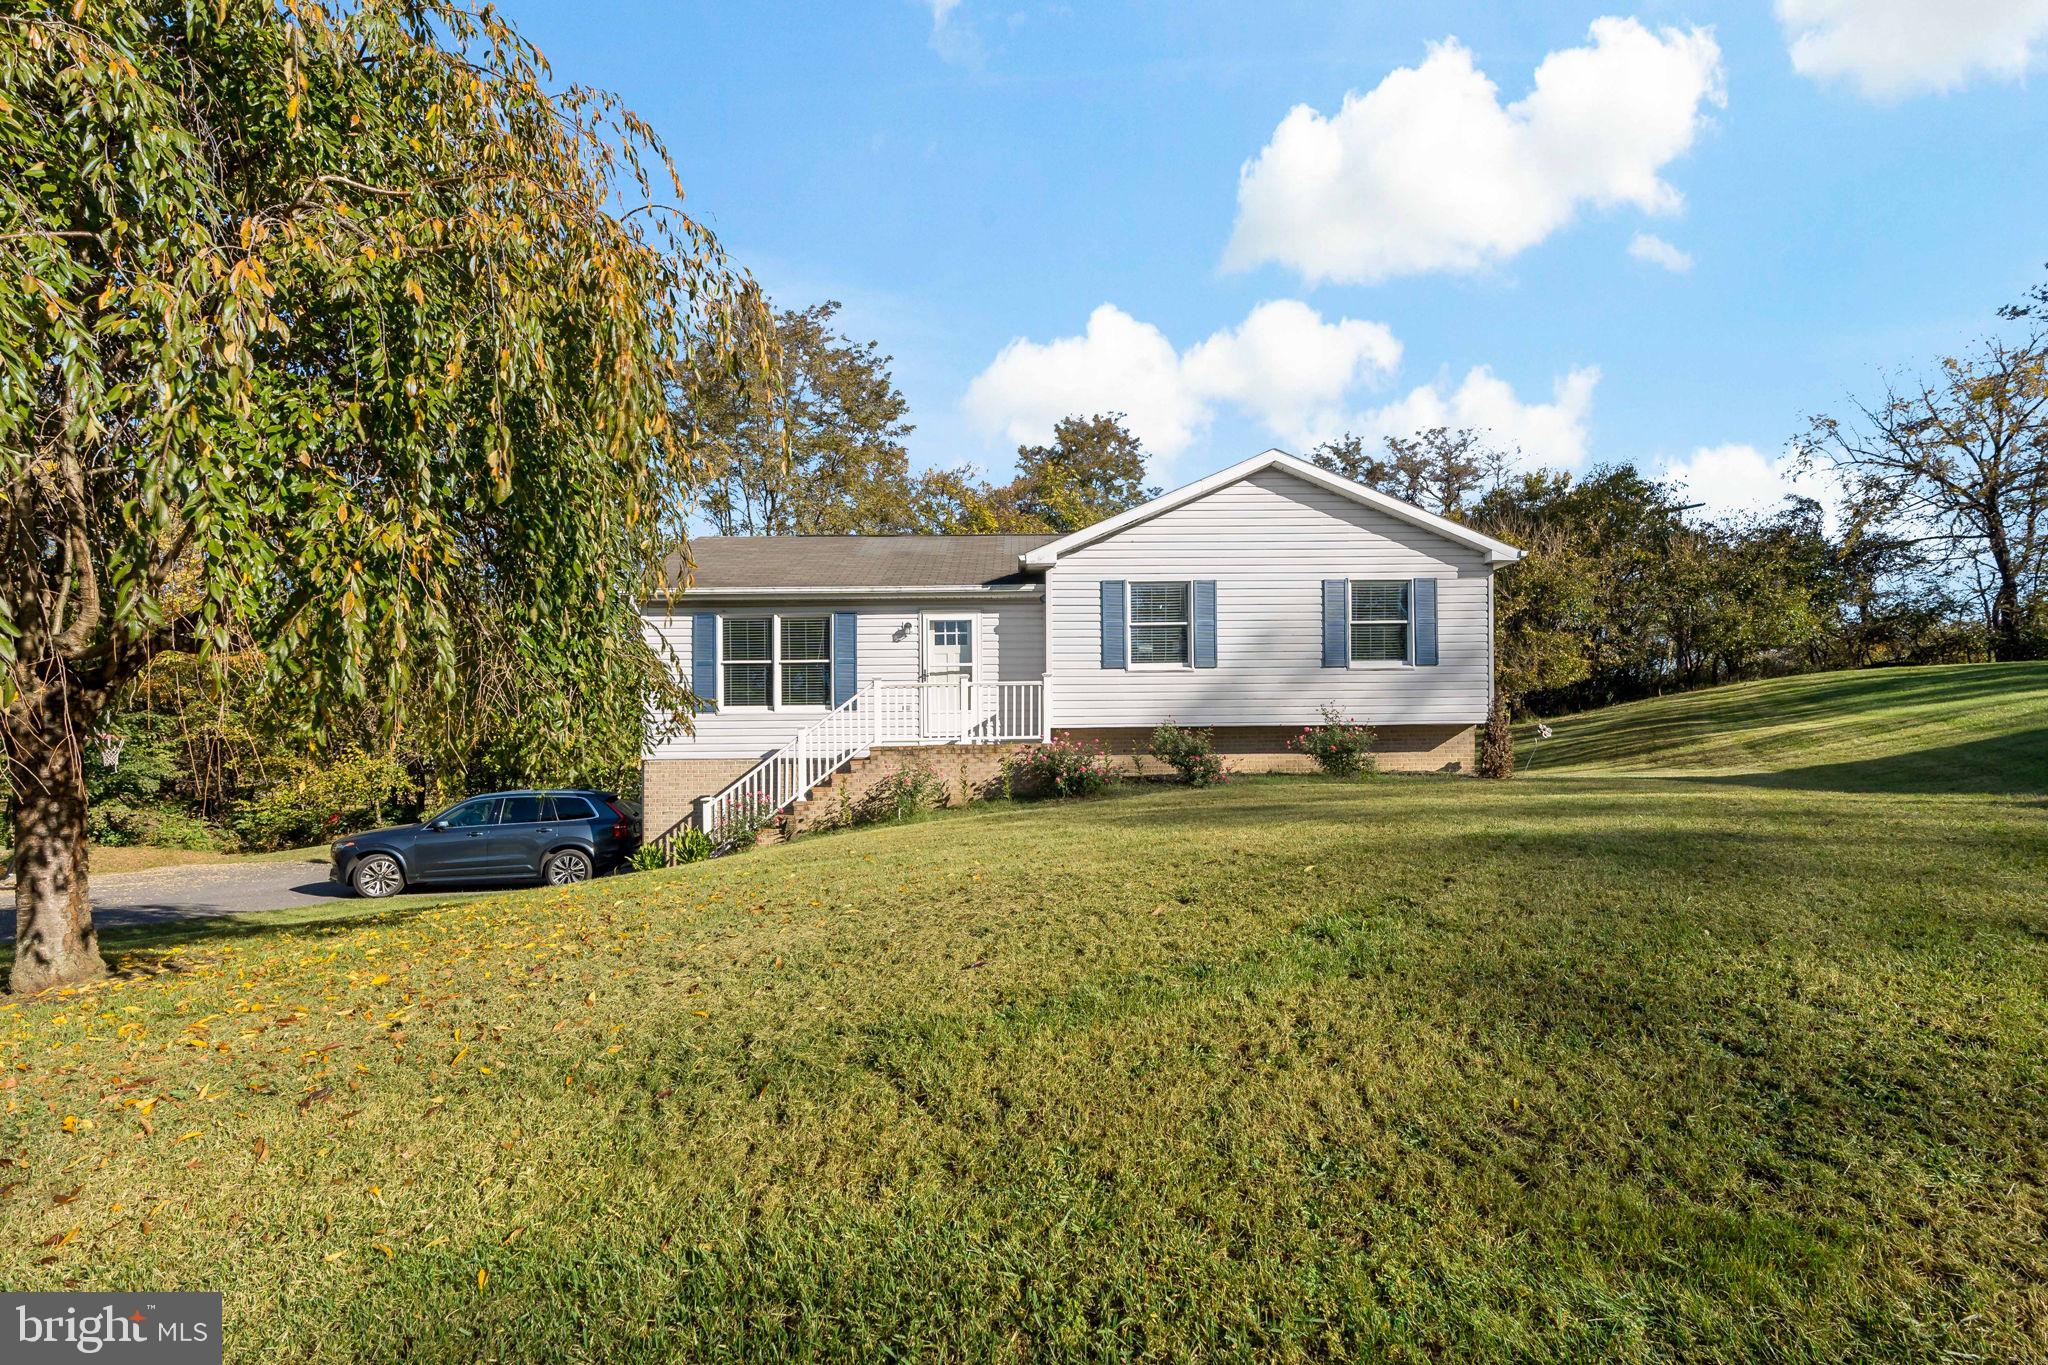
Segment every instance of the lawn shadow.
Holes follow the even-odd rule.
[[[1904,794],[1964,794],[2026,796],[2048,793],[2048,726],[2026,731],[1858,760],[1823,763],[1752,773],[1681,774],[1660,780],[1770,788]]]
[[[2039,662],[1876,669],[1792,680],[1766,680],[1665,695],[1629,703],[1605,712],[1597,710],[1554,718],[1555,738],[1541,742],[1537,755],[1562,768],[1594,768],[1623,764],[1686,742],[1722,732],[1794,725],[1813,720],[1862,720],[1876,714],[1936,706],[1962,712],[1975,703],[2042,695],[2048,706],[2048,671]],[[1518,758],[1531,742],[1531,726],[1521,726],[1517,736]]]
[[[362,928],[397,925],[434,910],[475,898],[475,894],[422,893],[417,902],[400,905],[337,899],[332,906],[305,907],[177,919],[156,919],[116,924],[96,924],[101,949],[116,976],[141,964],[121,962],[121,954],[166,952],[180,948],[254,940],[289,933],[306,933],[318,938],[353,932]],[[0,974],[12,965],[14,944],[11,937],[0,941]]]

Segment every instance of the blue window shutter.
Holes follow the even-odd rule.
[[[1197,668],[1214,668],[1216,664],[1216,583],[1212,580],[1195,580],[1193,584],[1193,666]]]
[[[1437,582],[1435,578],[1418,578],[1413,581],[1410,597],[1411,637],[1414,664],[1418,666],[1436,666],[1439,661],[1438,641]]]
[[[1322,580],[1323,612],[1323,656],[1322,663],[1324,667],[1347,667],[1349,662],[1349,622],[1348,579]]]
[[[717,654],[719,620],[717,613],[694,613],[692,620],[692,690],[707,710],[716,711],[719,689]]]
[[[1121,580],[1104,580],[1100,584],[1101,620],[1101,666],[1105,669],[1126,669],[1128,663],[1125,583]]]
[[[857,614],[853,612],[833,612],[832,617],[832,693],[834,706],[840,706],[852,699],[858,689],[857,640]]]

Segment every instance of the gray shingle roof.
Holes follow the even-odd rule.
[[[700,589],[889,588],[1014,586],[1037,582],[1040,575],[1021,571],[1018,560],[1023,553],[1058,538],[1051,535],[908,535],[840,536],[698,537],[688,543],[695,570],[687,586]],[[666,566],[671,584],[681,582],[681,557],[671,555]]]

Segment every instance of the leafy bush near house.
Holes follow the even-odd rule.
[[[1181,781],[1197,787],[1217,784],[1227,780],[1222,760],[1212,752],[1213,734],[1212,730],[1181,727],[1169,719],[1157,727],[1151,737],[1150,745],[1153,755],[1174,769]]]
[[[853,811],[853,823],[904,823],[946,805],[949,793],[945,782],[930,769],[920,764],[908,763],[878,780],[865,794]]]
[[[1100,744],[1086,745],[1069,740],[1055,740],[1029,749],[1014,765],[1015,785],[1021,795],[1051,797],[1079,797],[1099,793],[1118,779],[1106,746]]]
[[[288,848],[327,840],[345,833],[377,827],[416,807],[421,790],[403,765],[393,758],[356,752],[325,763],[298,762],[286,776],[240,806],[234,825],[247,846],[254,849]]]
[[[1323,773],[1333,776],[1350,777],[1374,771],[1377,763],[1369,750],[1375,734],[1370,726],[1353,720],[1332,704],[1321,708],[1321,724],[1304,728],[1289,746],[1309,756]]]
[[[136,845],[197,851],[218,851],[232,848],[234,842],[190,813],[169,807],[132,805],[122,801],[108,801],[89,806],[87,821],[88,839],[105,846],[127,846]]]
[[[713,857],[717,851],[710,837],[694,826],[687,827],[673,840],[647,842],[637,848],[629,860],[634,869],[646,871],[695,863]]]
[[[1512,776],[1514,768],[1514,753],[1508,704],[1504,694],[1496,692],[1477,747],[1476,764],[1479,777],[1503,781]]]
[[[764,797],[750,801],[735,799],[720,821],[706,836],[715,854],[724,854],[748,851],[756,846],[759,836],[774,824],[777,813]]]

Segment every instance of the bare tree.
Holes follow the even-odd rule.
[[[2032,657],[2044,644],[2034,619],[2043,609],[2044,573],[2048,573],[2048,343],[2048,335],[2038,330],[2019,342],[1988,339],[1970,356],[1943,358],[1937,376],[1909,385],[1889,385],[1881,401],[1858,405],[1849,422],[1816,416],[1802,444],[1808,455],[1829,460],[1851,485],[1851,517],[1859,527],[1889,527],[1929,548],[1933,564],[1950,574],[1979,580],[1992,656],[2001,660]]]

